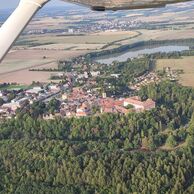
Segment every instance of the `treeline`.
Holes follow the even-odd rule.
[[[176,45],[187,45],[192,47],[193,43],[194,43],[194,39],[175,39],[173,40],[164,40],[160,41],[156,40],[142,41],[127,45],[120,46],[120,47],[108,50],[105,50],[97,52],[90,53],[85,56],[88,59],[93,59],[107,55],[109,55],[117,53],[121,53],[131,49],[135,49],[143,47],[163,46]]]
[[[128,40],[136,38],[141,35],[142,35],[142,33],[138,31],[135,31],[137,34],[131,37],[128,37],[123,39],[117,40],[107,44],[100,49],[105,49],[109,47],[118,43],[118,45],[121,41]]]
[[[107,114],[83,118],[58,119],[46,121],[41,118],[43,113],[41,111],[44,107],[37,110],[36,105],[29,111],[24,113],[18,112],[17,118],[6,121],[0,123],[0,193],[50,193],[89,194],[100,193],[104,194],[151,193],[166,193],[170,194],[183,193],[193,193],[194,189],[194,157],[193,153],[194,137],[194,117],[193,110],[194,90],[174,83],[166,82],[145,87],[138,93],[142,99],[153,98],[157,103],[157,108],[151,111],[147,111],[142,113],[131,113],[127,115]],[[161,146],[166,146],[173,151],[161,151]],[[58,106],[56,100],[51,103],[50,107]]]
[[[54,44],[54,42],[51,42],[41,43],[36,40],[26,40],[20,39],[16,42],[15,46],[24,46],[33,47],[42,46]]]
[[[42,69],[35,68],[37,69],[32,68],[28,70],[31,71],[37,71],[50,72],[57,72],[62,71],[57,68],[40,68]]]

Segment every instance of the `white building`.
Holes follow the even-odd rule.
[[[30,89],[26,91],[27,96],[28,95],[33,94],[38,94],[44,91],[41,87],[35,87],[32,89]]]
[[[100,75],[100,71],[93,71],[91,72],[90,72],[92,76],[92,77],[96,77]]]
[[[60,89],[61,88],[57,85],[50,85],[49,88],[51,91],[59,91]]]

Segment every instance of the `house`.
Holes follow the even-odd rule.
[[[76,116],[79,117],[86,116],[90,115],[90,108],[88,103],[84,103],[79,107],[77,108],[76,112]]]
[[[147,99],[146,101],[141,101],[141,99],[137,96],[135,96],[130,98],[124,99],[124,104],[123,102],[124,107],[127,107],[128,105],[132,105],[136,111],[139,111],[150,110],[156,107],[156,103],[151,99]]]
[[[92,77],[96,77],[100,75],[100,71],[92,71],[90,72],[92,76]]]
[[[103,92],[102,94],[102,98],[107,98],[107,96],[106,92]]]
[[[126,108],[121,106],[116,105],[114,106],[117,112],[121,114],[127,114],[133,110],[130,110]]]
[[[18,108],[22,107],[25,103],[29,101],[29,99],[27,98],[21,98],[23,99],[16,100],[12,100],[11,103],[6,103],[2,105],[2,108],[9,109],[10,109],[10,110],[15,112]]]
[[[53,84],[48,87],[51,91],[60,91],[60,87],[57,85],[53,85]]]
[[[30,89],[25,92],[27,96],[28,95],[31,95],[36,94],[36,95],[44,91],[41,87],[35,87],[32,89]]]
[[[63,93],[61,97],[62,99],[63,100],[67,100],[68,98],[68,96],[65,92],[64,95]]]
[[[71,111],[67,111],[66,114],[66,116],[70,118],[71,117],[75,116],[75,113]]]
[[[86,72],[82,73],[84,74],[80,74],[76,77],[79,79],[85,79],[83,78],[88,79],[88,73]]]
[[[0,118],[10,118],[14,115],[14,111],[13,113],[9,108],[5,108],[1,107],[0,110]]]
[[[4,109],[8,109],[14,112],[20,107],[19,103],[17,102],[14,102],[10,103],[6,103],[2,105],[3,110]]]
[[[101,107],[101,113],[114,113],[127,114],[131,111],[129,110],[124,107],[123,106],[123,100],[115,100],[111,98],[105,98],[107,99],[102,99],[100,103]]]

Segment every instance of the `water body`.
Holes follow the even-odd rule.
[[[96,60],[97,62],[107,64],[111,64],[113,61],[117,61],[122,62],[127,61],[128,58],[136,58],[145,54],[149,54],[160,53],[158,52],[164,53],[179,52],[189,50],[189,46],[157,46],[159,47],[149,48],[143,48],[136,50],[130,50],[126,52],[122,53],[118,53],[104,56],[97,59]]]

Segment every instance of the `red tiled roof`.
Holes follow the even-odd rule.
[[[108,113],[116,113],[117,112],[115,108],[113,107],[102,107],[103,111],[103,112]]]
[[[123,106],[124,100],[115,100],[114,104],[118,106]]]
[[[116,110],[120,113],[126,114],[130,112],[130,110],[125,108],[124,107],[115,105]]]
[[[141,99],[137,96],[129,98],[122,100],[115,100],[111,98],[101,99],[100,101],[100,105],[102,109],[103,112],[112,113],[113,113],[117,112],[125,114],[133,110],[129,110],[123,107],[124,103],[125,102],[126,102],[132,105],[140,106],[142,110],[148,110],[155,107],[155,102],[151,99],[149,99],[145,101],[141,101]]]
[[[76,115],[76,116],[80,117],[78,116],[87,116],[89,115],[85,112],[77,112]]]
[[[123,101],[126,102],[130,104],[135,105],[142,106],[142,108],[147,109],[145,108],[150,108],[155,107],[155,103],[152,99],[148,99],[145,101],[141,101],[135,97],[135,99],[133,96],[132,98],[128,98]]]

